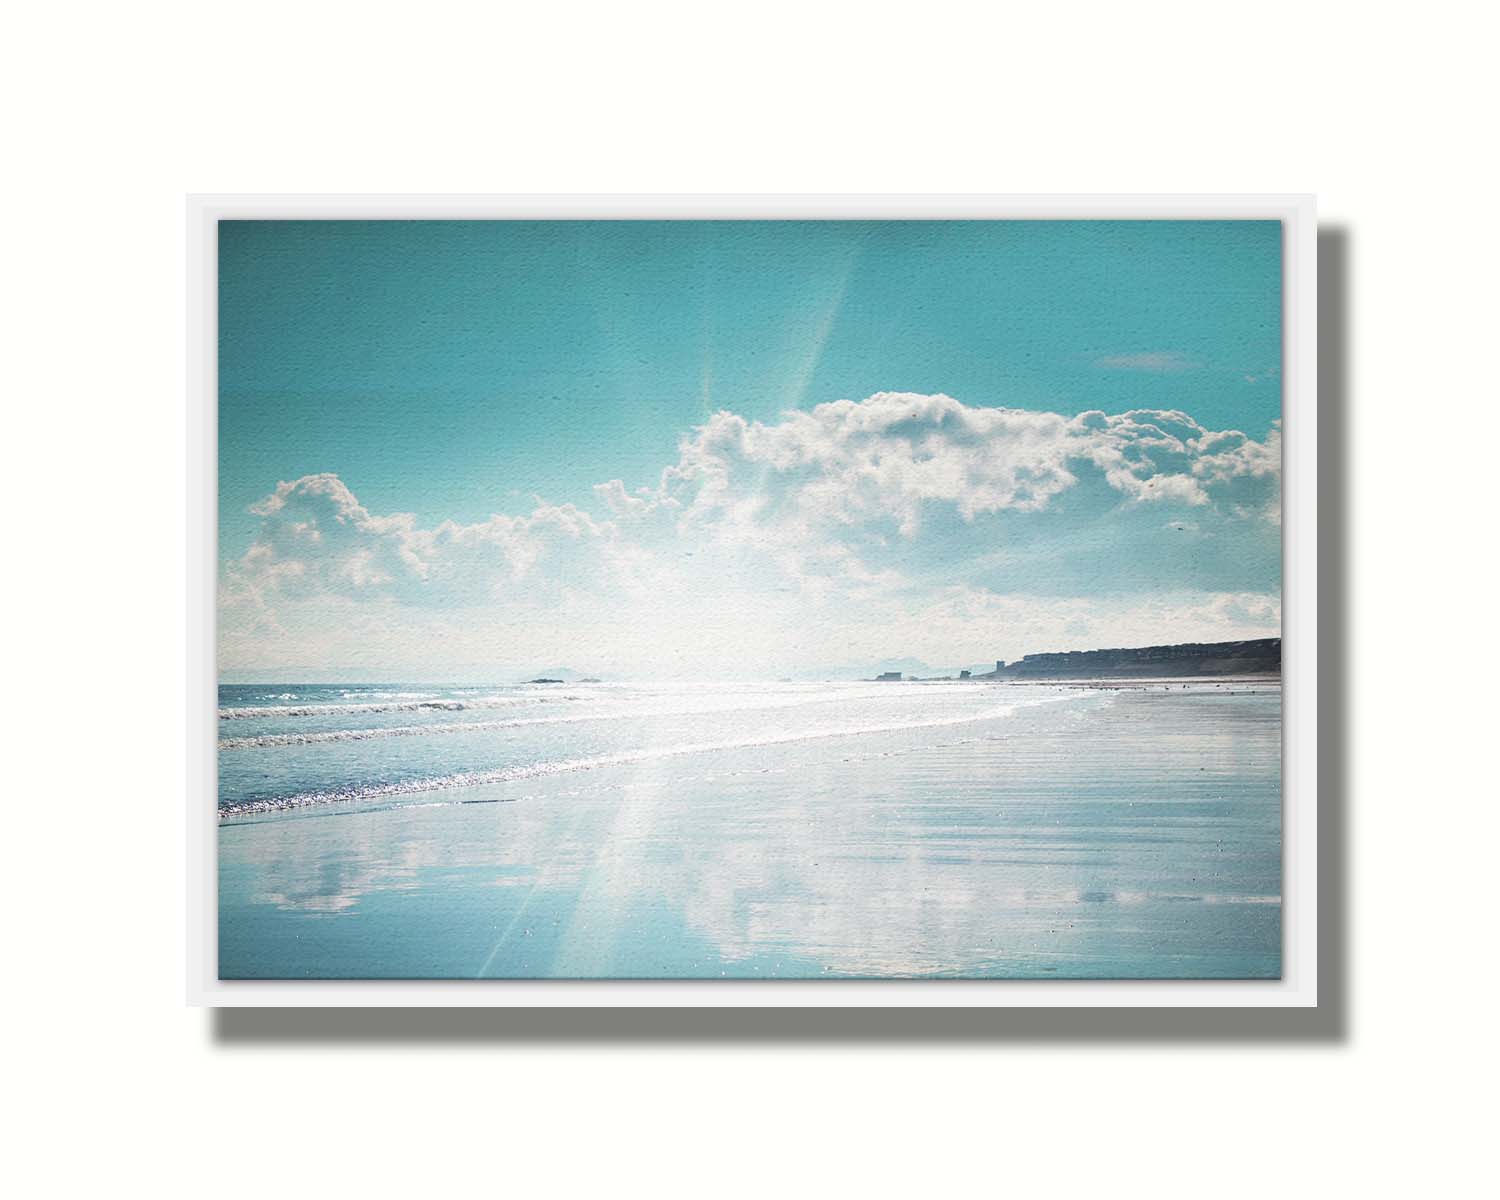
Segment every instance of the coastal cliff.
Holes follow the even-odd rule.
[[[1281,641],[1280,637],[1217,643],[1200,643],[1033,654],[1011,663],[996,663],[996,671],[973,678],[997,680],[1051,679],[1057,678],[1202,677],[1281,674]]]

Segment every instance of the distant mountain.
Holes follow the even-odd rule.
[[[526,680],[543,679],[567,683],[579,682],[581,673],[568,668],[558,667],[546,667],[531,672],[525,676]]]
[[[1206,677],[1281,674],[1281,638],[1260,639],[1215,643],[1193,643],[1128,648],[1032,654],[976,677],[990,680],[1183,677]]]
[[[872,675],[898,671],[905,675],[927,676],[941,673],[940,669],[931,666],[925,662],[909,657],[884,659],[872,665],[869,670]]]

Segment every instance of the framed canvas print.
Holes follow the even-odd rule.
[[[1308,196],[1124,197],[195,197],[189,202],[191,580],[189,997],[213,1005],[1316,1005],[1314,216]]]

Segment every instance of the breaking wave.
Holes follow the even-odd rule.
[[[841,703],[882,693],[870,692],[774,699],[761,702],[742,702],[727,706],[662,707],[611,712],[429,724],[282,733],[222,738],[218,743],[219,750],[232,750],[279,747],[437,734],[470,733],[548,725],[695,716],[708,712],[717,715],[791,708],[814,704]]]
[[[265,717],[270,718],[377,713],[405,711],[460,711],[587,699],[582,693],[478,697],[463,700],[437,699],[390,701],[363,703],[329,703],[276,706],[221,707],[218,711],[219,720],[228,720]]]
[[[585,758],[556,760],[502,768],[462,772],[401,781],[346,786],[276,797],[257,798],[220,805],[220,818],[294,810],[313,806],[356,802],[395,796],[491,785],[696,754],[758,748],[784,744],[970,724],[1012,716],[1018,709],[1082,698],[1090,693],[1079,692],[1030,701],[1012,703],[978,713],[937,719],[827,728],[784,734],[662,747]]]

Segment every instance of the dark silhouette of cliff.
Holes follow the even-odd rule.
[[[997,662],[997,671],[974,678],[1005,680],[1068,678],[1074,679],[1232,676],[1281,674],[1281,641],[1280,637],[1217,643],[1202,643],[1033,654],[1009,664]]]

